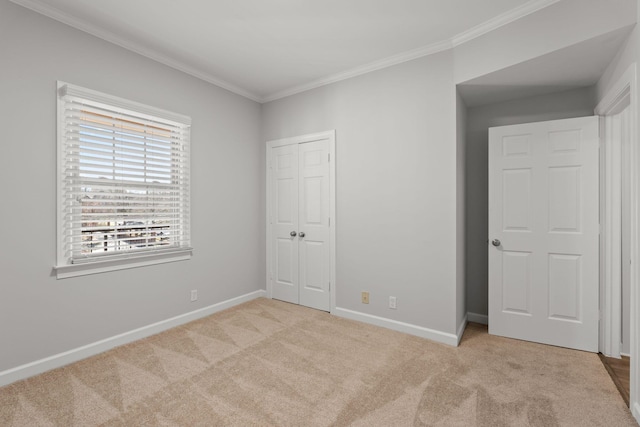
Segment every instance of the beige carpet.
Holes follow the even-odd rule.
[[[4,388],[0,388],[0,426],[97,426],[212,426],[219,425],[346,426],[475,426],[622,426],[636,425],[597,355],[489,336],[484,326],[470,325],[458,349],[400,333],[343,319],[322,312],[267,299],[259,299],[212,316]]]

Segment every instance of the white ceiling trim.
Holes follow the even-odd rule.
[[[450,40],[446,40],[441,42],[436,43],[413,50],[396,55],[345,71],[338,73],[301,85],[284,90],[264,97],[262,102],[268,102],[323,86],[343,80],[392,66],[415,59],[451,49],[453,47]]]
[[[262,98],[257,95],[216,77],[208,73],[203,72],[166,56],[152,49],[147,48],[122,38],[111,32],[97,26],[91,25],[46,4],[41,0],[10,0],[12,2],[41,14],[109,42],[168,66],[232,92],[257,102],[262,102]]]
[[[454,47],[474,39],[483,35],[538,11],[559,2],[561,0],[532,0],[520,6],[499,15],[479,25],[454,36],[451,40]]]
[[[450,39],[425,46],[361,66],[301,85],[284,90],[262,98],[263,103],[269,102],[326,85],[412,60],[447,50],[476,38],[560,1],[561,0],[532,0],[522,5],[495,17],[479,25],[457,35]]]
[[[9,0],[14,3],[129,50],[237,94],[260,103],[265,103],[367,73],[447,50],[469,41],[556,3],[561,0],[532,0],[518,7],[497,16],[479,25],[443,41],[435,43],[402,53],[301,85],[297,86],[263,97],[202,71],[175,60],[154,50],[124,39],[111,32],[97,26],[89,24],[48,5],[42,0]]]

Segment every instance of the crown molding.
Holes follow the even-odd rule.
[[[263,97],[242,88],[196,68],[171,58],[153,49],[148,48],[120,37],[109,31],[94,25],[89,24],[46,4],[43,0],[9,0],[14,3],[129,50],[175,69],[254,101],[261,103],[265,103],[378,70],[451,49],[554,4],[562,0],[531,0],[518,7],[497,16],[477,26],[456,35],[449,39],[395,55],[300,85],[276,92]]]
[[[450,40],[439,42],[425,46],[376,61],[342,72],[330,75],[326,77],[301,85],[280,91],[264,97],[262,101],[264,103],[330,84],[378,70],[426,56],[451,49],[453,47]]]
[[[522,18],[561,1],[562,0],[531,0],[522,5],[499,15],[477,26],[456,35],[449,39],[396,55],[320,79],[268,95],[262,98],[262,103],[269,102],[326,85],[367,73],[447,50],[472,40]]]
[[[561,0],[530,0],[522,5],[501,14],[470,29],[456,35],[451,38],[452,47],[454,47],[472,40],[531,14],[559,2]]]
[[[38,13],[109,42],[180,71],[229,91],[257,102],[263,102],[261,97],[255,94],[214,76],[208,73],[203,72],[180,61],[175,60],[153,49],[148,48],[120,37],[113,33],[100,27],[85,22],[48,5],[43,0],[9,0],[14,3]]]

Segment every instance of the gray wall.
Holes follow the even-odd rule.
[[[260,149],[260,105],[8,2],[0,0],[0,51],[2,58],[0,88],[3,152],[0,158],[0,193],[3,197],[1,216],[3,245],[0,260],[0,371],[62,352],[259,289],[264,287],[264,246],[256,243],[263,232],[263,206],[260,202],[264,170]],[[51,275],[56,256],[56,179],[56,79],[191,116],[193,120],[192,137],[192,221],[194,257],[187,261],[62,280],[57,280]],[[199,289],[199,301],[189,303],[189,289]]]
[[[638,57],[640,32],[636,25],[629,35],[626,41],[619,51],[614,59],[609,65],[599,80],[596,85],[596,99],[599,103],[622,76],[632,63],[636,62]],[[637,11],[640,15],[640,6]]]
[[[569,91],[471,108],[467,110],[466,201],[467,216],[466,221],[466,240],[467,308],[468,312],[483,315],[488,315],[488,163],[488,128],[490,127],[593,115],[593,110],[596,105],[593,86]]]
[[[444,52],[381,70],[272,102],[263,105],[263,139],[268,140],[336,129],[337,161],[337,233],[336,298],[338,307],[408,323],[448,333],[455,333],[456,261],[456,111],[451,52]],[[362,290],[370,291],[370,305],[359,302]],[[388,309],[388,296],[397,296],[397,310]]]

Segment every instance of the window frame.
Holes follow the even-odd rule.
[[[65,243],[67,238],[65,224],[65,191],[64,172],[66,157],[65,114],[66,95],[82,98],[88,101],[106,104],[115,111],[121,110],[127,113],[135,112],[141,119],[150,118],[171,123],[179,124],[187,129],[185,143],[189,148],[191,118],[186,116],[70,84],[58,80],[56,93],[57,105],[57,156],[56,179],[57,188],[56,197],[57,202],[56,219],[57,226],[56,235],[56,263],[53,268],[58,279],[99,273],[191,259],[192,254],[190,224],[190,169],[187,173],[187,187],[180,195],[186,199],[187,213],[181,212],[186,218],[187,235],[186,240],[187,245],[178,247],[174,246],[166,249],[149,248],[123,251],[114,255],[90,257],[74,263],[72,259],[67,258]],[[187,161],[190,162],[190,154]]]

